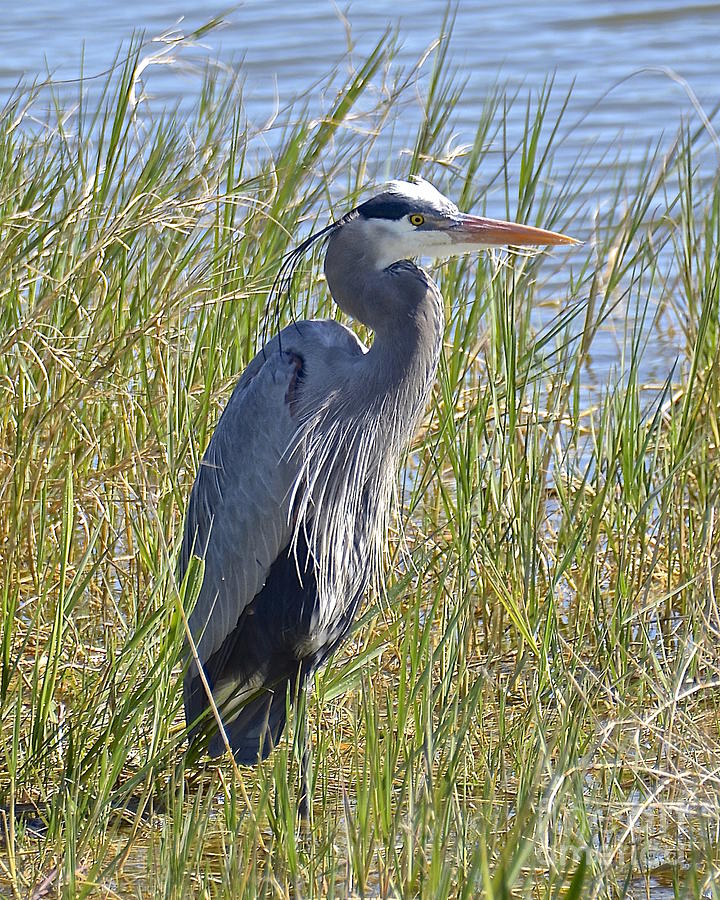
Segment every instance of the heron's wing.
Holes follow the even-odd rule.
[[[205,663],[235,627],[242,612],[261,589],[274,560],[290,540],[289,495],[295,468],[288,452],[296,426],[293,416],[293,394],[302,366],[301,358],[289,352],[274,352],[244,373],[219,421],[200,466],[190,497],[186,518],[179,573],[182,579],[192,553],[204,560],[204,577],[197,601],[190,618],[190,626],[201,662]]]
[[[365,350],[353,333],[336,322],[329,321],[299,322],[283,330],[255,358],[242,375],[220,419],[203,458],[188,503],[179,572],[182,579],[192,554],[204,559],[204,579],[189,623],[200,661],[205,664],[235,628],[243,611],[262,589],[274,562],[291,541],[293,524],[289,507],[294,479],[300,463],[291,452],[298,425],[296,403],[303,378],[317,378],[328,357],[353,356]],[[188,673],[189,680],[198,674],[193,662]]]

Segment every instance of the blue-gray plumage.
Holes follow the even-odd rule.
[[[196,653],[189,647],[184,692],[186,717],[193,737],[207,736],[210,755],[222,754],[226,739],[238,763],[253,764],[267,755],[283,733],[287,706],[347,634],[363,594],[380,577],[398,467],[429,397],[439,360],[444,325],[442,296],[428,274],[408,259],[419,255],[446,257],[494,244],[537,245],[573,243],[569,237],[525,226],[464,215],[426,181],[395,183],[307,241],[290,258],[290,267],[317,237],[327,241],[325,270],[328,286],[339,308],[375,332],[368,350],[349,329],[334,321],[303,321],[289,326],[267,343],[241,376],[206,450],[189,500],[180,564],[182,578],[192,553],[204,559],[204,579],[189,622]],[[221,717],[224,735],[208,711],[209,699],[197,666],[196,654]]]

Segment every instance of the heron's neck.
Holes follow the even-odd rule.
[[[424,271],[406,260],[382,270],[371,267],[360,251],[351,246],[342,247],[342,252],[331,244],[326,258],[325,269],[328,285],[335,301],[339,307],[374,331],[374,340],[370,350],[358,364],[358,379],[355,388],[369,407],[383,408],[384,420],[393,420],[393,427],[410,438],[424,407],[436,373],[444,328],[442,298],[435,284]]]
[[[375,323],[373,344],[365,359],[368,382],[380,391],[396,395],[396,402],[405,400],[412,406],[424,402],[435,378],[441,348],[444,325],[442,299],[437,288],[427,274],[410,263],[402,263],[384,277],[391,280],[392,290],[388,290],[388,296],[379,296],[380,302],[387,303],[387,313]],[[398,302],[400,297],[412,296],[412,301]]]

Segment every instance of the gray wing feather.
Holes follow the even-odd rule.
[[[262,587],[272,564],[291,537],[288,503],[294,470],[285,453],[295,428],[286,398],[290,382],[296,374],[296,366],[288,354],[274,353],[260,368],[238,384],[217,426],[200,466],[190,498],[186,519],[180,566],[181,578],[192,554],[204,559],[205,568],[202,586],[190,619],[190,626],[201,660],[205,663],[235,626],[242,611]]]
[[[192,554],[204,559],[205,568],[203,582],[189,622],[201,662],[206,663],[236,625],[242,612],[264,585],[273,562],[291,540],[290,494],[299,463],[287,454],[297,427],[287,393],[297,375],[297,356],[309,366],[315,361],[319,367],[330,351],[352,356],[366,351],[353,333],[334,321],[300,322],[287,328],[265,346],[244,371],[220,419],[203,458],[188,503],[179,572],[182,579]]]

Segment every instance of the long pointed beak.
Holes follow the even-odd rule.
[[[502,245],[521,246],[543,246],[567,244],[574,245],[581,242],[567,235],[517,223],[469,215],[462,215],[459,221],[449,229],[453,243],[492,246]]]

